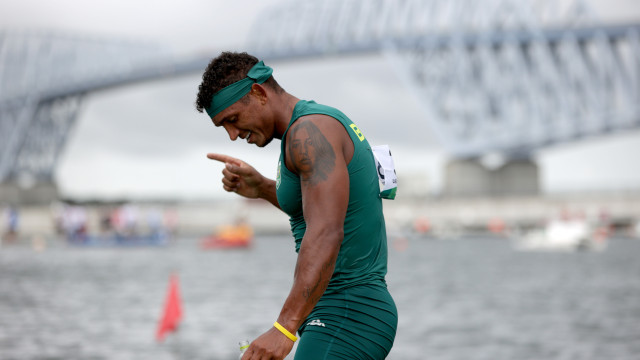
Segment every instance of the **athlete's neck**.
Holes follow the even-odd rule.
[[[280,139],[281,139],[287,128],[291,119],[295,107],[299,100],[298,98],[286,92],[281,93],[283,94],[277,96],[274,105],[275,105],[274,110],[275,115],[274,119],[275,123],[275,132],[274,137]]]

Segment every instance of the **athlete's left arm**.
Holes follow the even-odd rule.
[[[286,165],[300,176],[304,217],[306,222],[306,231],[302,241],[295,270],[293,286],[285,302],[277,321],[292,333],[296,332],[324,293],[333,274],[338,254],[343,240],[344,232],[343,228],[348,204],[349,192],[349,178],[347,165],[353,153],[353,144],[341,123],[322,115],[313,115],[298,119],[290,129],[287,138]],[[253,342],[247,352],[252,353],[242,359],[283,359],[291,350],[293,342],[276,329],[272,328]]]

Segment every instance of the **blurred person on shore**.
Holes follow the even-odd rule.
[[[163,215],[163,225],[167,235],[175,240],[178,230],[179,220],[178,213],[175,207],[164,208]]]
[[[88,227],[87,229],[88,216],[85,208],[80,205],[65,205],[62,215],[62,225],[68,241],[79,243],[85,243],[88,239]]]
[[[5,230],[1,238],[8,243],[12,243],[16,241],[18,236],[19,216],[19,211],[15,206],[9,205],[4,209],[4,214]]]
[[[348,358],[353,359],[385,359],[393,345],[397,326],[397,308],[386,286],[387,258],[387,239],[377,172],[371,147],[360,129],[339,110],[310,101],[301,100],[286,92],[273,78],[271,68],[249,54],[224,52],[211,61],[204,73],[196,103],[197,111],[206,112],[215,126],[224,128],[233,142],[239,138],[263,148],[274,139],[282,140],[276,180],[266,178],[245,162],[227,155],[210,153],[207,158],[223,162],[223,189],[248,198],[263,198],[288,214],[298,255],[293,284],[274,325],[251,343],[242,359],[284,359],[292,349],[298,332],[300,339],[295,356],[296,360]]]
[[[111,212],[112,210],[108,208],[102,208],[99,210],[99,214],[100,232],[103,234],[111,234],[113,227],[111,221]]]
[[[148,209],[146,213],[146,220],[147,226],[149,233],[152,238],[160,238],[164,236],[164,232],[163,217],[162,213],[159,208],[155,207],[151,207],[153,208]]]

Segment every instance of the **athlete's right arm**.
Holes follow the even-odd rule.
[[[223,171],[223,177],[222,181],[224,189],[229,192],[234,192],[242,196],[249,198],[261,198],[266,200],[278,208],[280,208],[277,199],[275,181],[265,177],[254,168],[243,161],[224,154],[208,153],[207,157],[225,164]]]

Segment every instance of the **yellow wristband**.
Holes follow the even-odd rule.
[[[277,322],[274,322],[273,326],[294,342],[298,341],[297,340],[297,337],[291,333],[285,328],[276,321]]]

